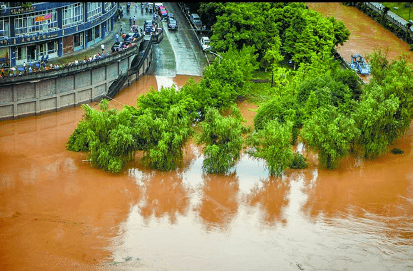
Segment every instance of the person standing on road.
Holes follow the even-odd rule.
[[[132,25],[132,18],[130,16],[129,20],[130,24],[130,28]]]
[[[116,37],[116,41],[118,44],[119,40],[119,34],[117,32]]]
[[[101,44],[102,53],[104,53],[104,49],[105,45],[103,44]]]
[[[134,16],[133,19],[133,25],[137,24],[136,23],[136,16]]]

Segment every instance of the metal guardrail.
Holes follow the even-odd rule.
[[[334,58],[338,60],[344,68],[352,70],[351,69],[351,68],[348,62],[346,62],[342,56],[341,56],[334,48],[332,53],[334,57]],[[360,84],[364,85],[365,83],[362,79],[359,74],[357,74],[358,76],[358,80]]]
[[[109,56],[90,63],[80,63],[77,65],[67,66],[63,68],[55,69],[51,69],[39,71],[35,73],[18,76],[20,75],[9,77],[11,76],[5,76],[0,79],[0,83],[3,85],[26,83],[35,80],[58,77],[62,77],[70,74],[88,70],[101,66],[108,65],[126,57],[138,53],[140,43],[127,48],[122,51],[113,53]]]
[[[407,29],[407,26],[406,26],[408,22],[404,19],[399,16],[390,10],[389,10],[386,15],[386,19],[390,21],[391,23],[396,25],[400,28],[404,30]],[[378,3],[374,2],[363,2],[363,4],[375,11],[377,13],[381,15],[382,15],[384,6]],[[413,33],[413,26],[411,26],[408,30]]]
[[[106,96],[112,99],[118,94],[123,87],[127,79],[133,74],[137,73],[143,65],[150,51],[152,44],[152,39],[141,42],[144,44],[142,46],[144,50],[139,52],[139,56],[138,54],[132,61],[131,66],[124,74],[120,74],[118,78],[113,82],[109,88],[108,93]],[[138,49],[141,47],[140,45]],[[137,63],[134,65],[132,64]]]
[[[385,17],[385,21],[389,22],[382,25],[393,32],[397,37],[410,44],[410,45],[413,50],[413,24],[410,28],[406,27],[409,22],[399,16],[390,10],[388,10]],[[384,9],[383,5],[377,2],[347,2],[347,4],[351,3],[351,5],[356,7],[368,16],[377,21],[381,23],[379,18],[383,16]]]

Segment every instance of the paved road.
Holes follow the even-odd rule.
[[[207,66],[207,62],[199,45],[196,34],[191,28],[189,23],[176,3],[172,2],[164,2],[164,5],[168,11],[168,12],[173,13],[177,21],[178,27],[177,31],[168,31],[166,21],[160,22],[165,31],[163,40],[158,44],[153,44],[154,56],[154,60],[148,72],[150,74],[157,76],[174,77],[177,75],[183,75],[202,76],[203,69]],[[134,11],[134,2],[130,14],[125,14],[127,18],[136,16],[140,28],[144,22],[146,20],[152,19],[152,13],[141,12],[139,7],[137,14]],[[129,23],[126,23],[122,28],[129,27]],[[137,2],[139,6],[140,8],[140,2]]]
[[[179,7],[176,3],[166,2],[164,4],[169,13],[173,13],[178,23],[178,31],[169,31],[167,28],[167,23],[163,21],[163,24],[166,34],[174,52],[176,61],[176,73],[182,75],[191,75],[198,76],[202,75],[203,68],[207,66],[207,62],[203,53],[200,47],[198,39],[196,34]]]

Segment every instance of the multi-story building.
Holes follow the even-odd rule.
[[[119,3],[115,2],[0,2],[0,64],[4,64],[7,66],[16,66],[39,60],[43,56],[49,55],[49,59],[63,56],[72,52],[84,49],[96,43],[105,38],[113,29],[117,14]]]

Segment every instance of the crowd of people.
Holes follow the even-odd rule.
[[[110,53],[104,53],[104,44],[102,44],[101,47],[102,52],[97,52],[96,54],[84,57],[84,59],[77,59],[72,62],[65,63],[47,64],[47,61],[42,60],[38,62],[33,63],[31,62],[26,64],[26,62],[23,63],[23,67],[18,67],[6,68],[1,65],[0,74],[0,78],[7,77],[22,76],[46,71],[62,69],[68,67],[74,67],[87,64],[93,63],[103,59],[106,57],[110,56]],[[156,9],[154,4],[145,4],[141,3],[141,14],[145,9],[148,14],[148,12],[153,13],[153,21],[157,23],[154,25],[152,30],[154,33],[157,29],[158,14],[154,12]],[[132,38],[132,42],[145,34],[143,29],[138,27],[136,24],[136,16],[130,18],[130,28],[132,33],[136,33],[136,35]],[[122,47],[115,51],[122,51],[134,45],[133,43],[125,43]],[[125,40],[127,34],[123,32],[121,25],[120,31],[120,36]],[[123,10],[118,10],[118,17],[121,19],[123,16]],[[135,13],[137,13],[138,7],[138,3],[135,3]],[[116,41],[119,42],[119,35],[116,33]]]
[[[40,65],[36,65],[31,62],[27,65],[24,61],[23,67],[17,68],[14,67],[10,68],[5,68],[1,65],[0,74],[0,78],[9,77],[14,77],[28,75],[40,72],[55,70],[63,69],[69,67],[69,68],[74,67],[91,64],[97,62],[112,55],[108,52],[104,53],[104,46],[102,46],[102,51],[88,56],[87,55],[82,59],[77,59],[71,62],[65,63],[58,63],[54,64],[52,63],[48,64],[44,61],[36,62]],[[129,44],[128,47],[134,46],[133,44]],[[123,48],[121,51],[127,48]]]

